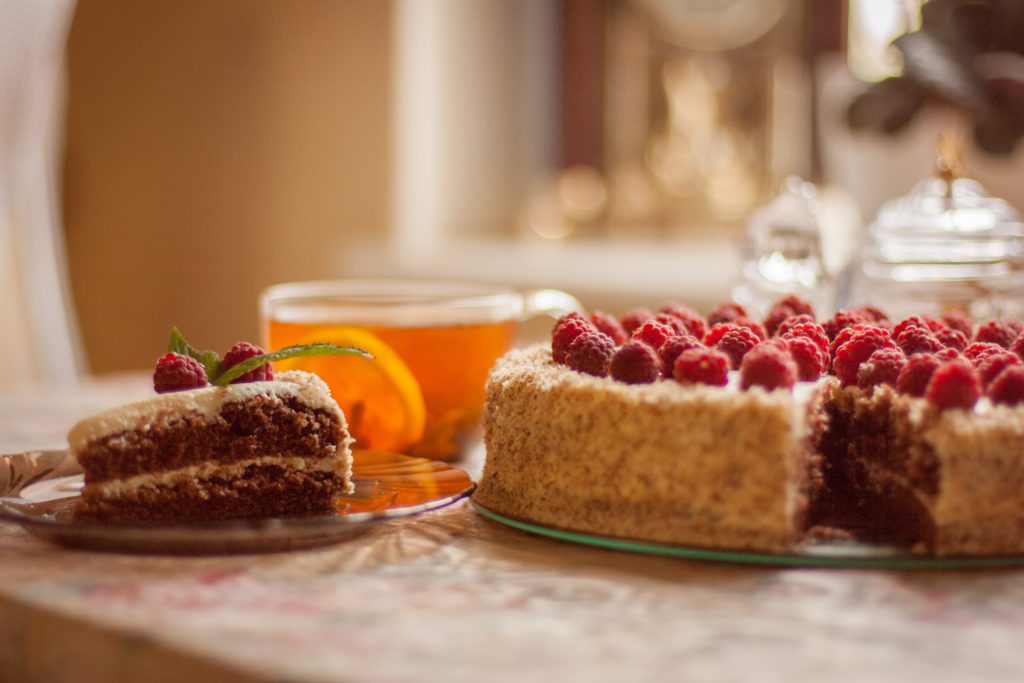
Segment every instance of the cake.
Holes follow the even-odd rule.
[[[275,374],[260,348],[240,342],[224,358],[204,356],[190,348],[190,354],[169,353],[159,360],[153,381],[158,395],[109,410],[79,422],[68,433],[69,450],[84,471],[84,487],[74,513],[75,520],[122,524],[179,523],[336,512],[339,497],[352,493],[350,439],[345,418],[324,382],[313,374],[296,370]],[[196,360],[200,357],[209,362],[209,370]],[[297,346],[289,355],[302,355]]]
[[[1024,553],[1024,366],[1011,357],[1018,330],[1006,334],[998,351],[980,326],[969,335],[946,333],[962,320],[909,319],[894,326],[875,308],[842,311],[820,325],[806,312],[772,310],[762,324],[748,320],[741,306],[701,319],[682,309],[673,321],[652,313],[565,318],[554,327],[552,344],[511,351],[497,363],[488,380],[485,425],[486,463],[474,500],[483,507],[506,516],[568,530],[622,538],[699,547],[782,553],[819,538],[851,538],[939,556]]]

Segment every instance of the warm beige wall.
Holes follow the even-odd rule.
[[[94,372],[149,367],[162,350],[171,326],[176,325],[198,345],[224,350],[237,340],[257,338],[256,299],[262,287],[277,281],[338,276],[333,266],[347,239],[387,228],[389,200],[391,3],[379,0],[174,0],[81,0],[69,42],[69,99],[65,188],[65,217],[72,284],[88,357]]]

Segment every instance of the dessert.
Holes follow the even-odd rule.
[[[767,313],[764,338],[742,307],[731,303],[713,310],[699,342],[685,325],[663,340],[665,324],[634,309],[620,323],[631,339],[617,344],[579,313],[557,322],[550,350],[545,344],[511,352],[498,362],[489,379],[485,430],[487,458],[475,501],[494,512],[555,527],[609,536],[713,548],[782,552],[815,537],[850,537],[936,555],[1012,554],[1024,551],[1024,368],[1013,349],[1024,349],[1018,322],[971,325],[960,316],[914,316],[894,325],[874,306],[842,311],[819,324],[805,303],[789,296]]]
[[[295,347],[271,355],[242,341],[223,356],[193,349],[175,331],[169,352],[159,360],[153,377],[157,396],[100,413],[75,425],[68,435],[70,449],[85,473],[85,483],[74,518],[114,523],[151,523],[182,522],[334,512],[337,498],[352,492],[350,439],[345,419],[324,383],[314,374],[291,370],[274,376],[270,361],[297,355],[359,352],[353,349],[323,345]]]

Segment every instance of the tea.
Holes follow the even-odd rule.
[[[277,370],[302,369],[317,373],[327,384],[345,414],[357,448],[391,451],[441,460],[453,460],[478,438],[487,375],[495,360],[512,345],[517,323],[510,321],[441,326],[332,325],[321,322],[295,322],[289,315],[287,320],[265,319],[264,340],[269,351],[293,344],[322,341],[363,348],[375,356],[374,360],[351,356],[327,356],[295,359],[278,363]]]

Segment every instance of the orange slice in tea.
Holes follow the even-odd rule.
[[[315,373],[327,383],[334,398],[345,415],[357,448],[399,452],[417,442],[423,435],[426,418],[426,409],[418,381],[403,361],[388,345],[367,330],[349,327],[325,327],[303,338],[299,343],[325,342],[343,346],[356,346],[372,354],[374,359],[357,356],[318,356],[293,358],[275,363],[275,368],[280,371],[296,369]]]

